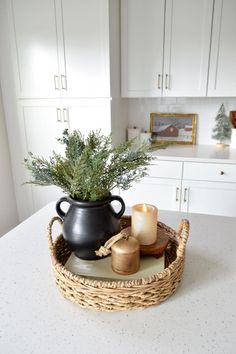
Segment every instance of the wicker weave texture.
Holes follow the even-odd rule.
[[[84,308],[88,308],[103,311],[117,311],[133,309],[140,309],[157,304],[165,300],[174,293],[181,281],[184,265],[186,243],[189,235],[189,224],[188,220],[182,220],[180,224],[177,232],[161,222],[158,222],[158,231],[167,233],[169,237],[169,242],[165,254],[165,268],[162,272],[149,276],[151,277],[136,280],[118,281],[106,281],[96,280],[72,273],[64,267],[65,264],[69,257],[71,252],[63,238],[60,234],[54,242],[52,236],[52,232],[53,224],[57,221],[62,224],[61,218],[55,217],[50,221],[48,228],[48,241],[56,283],[63,296],[68,299]],[[129,216],[123,216],[121,222],[122,227],[126,227],[130,225],[131,219]]]

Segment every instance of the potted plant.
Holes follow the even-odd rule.
[[[51,157],[48,160],[42,157],[34,156],[31,152],[24,162],[26,167],[30,171],[33,178],[28,183],[44,186],[53,185],[60,187],[67,196],[62,197],[56,204],[56,209],[58,214],[63,220],[63,236],[77,257],[85,259],[96,259],[95,251],[113,235],[120,231],[120,225],[119,220],[125,209],[125,204],[121,197],[110,194],[114,188],[119,188],[126,191],[134,181],[137,181],[147,174],[147,167],[151,160],[151,156],[148,152],[148,145],[142,145],[134,150],[131,148],[133,141],[125,142],[116,147],[112,146],[111,136],[103,136],[100,131],[91,131],[85,139],[79,131],[73,131],[71,134],[65,129],[62,138],[58,139],[65,147],[65,152],[64,156],[53,152]],[[121,205],[120,211],[116,212],[110,204],[116,199]],[[69,203],[69,208],[66,214],[62,209],[61,206],[62,201]]]

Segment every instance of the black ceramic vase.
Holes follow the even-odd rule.
[[[110,196],[103,200],[92,202],[79,200],[75,200],[69,197],[63,197],[56,203],[56,210],[58,214],[63,220],[63,236],[69,246],[76,256],[82,259],[91,260],[100,258],[96,256],[95,251],[102,245],[112,236],[120,232],[120,225],[119,221],[125,210],[125,205],[123,200],[120,196]],[[120,202],[121,208],[119,212],[116,212],[110,203],[115,200]],[[61,208],[61,202],[66,202],[70,204],[66,214]]]

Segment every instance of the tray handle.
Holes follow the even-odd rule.
[[[54,250],[53,244],[54,244],[52,236],[52,228],[55,221],[59,222],[59,223],[62,227],[63,223],[63,221],[58,217],[56,216],[52,218],[48,225],[48,229],[47,227],[48,233],[48,243],[51,254],[53,254]]]
[[[177,232],[179,243],[177,250],[177,256],[183,256],[185,251],[186,244],[189,236],[189,221],[186,219],[182,219],[179,225]]]

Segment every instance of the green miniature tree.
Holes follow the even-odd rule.
[[[225,110],[224,104],[222,104],[218,112],[215,120],[216,122],[216,124],[213,130],[212,138],[216,140],[221,144],[225,144],[225,142],[231,138],[232,126],[228,116],[226,115]]]

